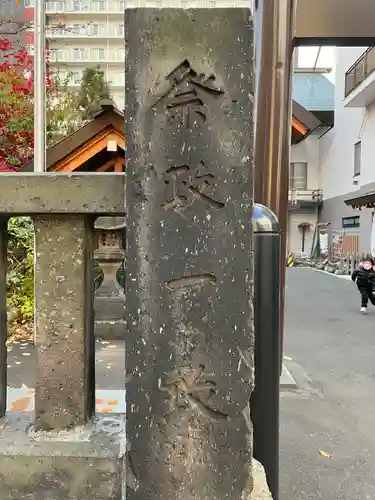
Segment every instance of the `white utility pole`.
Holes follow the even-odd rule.
[[[46,44],[45,39],[45,0],[36,0],[34,11],[34,44],[35,48],[34,57],[34,172],[44,172],[46,163],[46,126],[45,122],[46,110],[46,69],[45,48]]]

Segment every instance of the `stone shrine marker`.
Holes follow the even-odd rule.
[[[252,266],[251,216],[252,212],[253,29],[251,12],[247,9],[157,9],[136,8],[126,10],[126,87],[127,179],[126,183],[127,243],[126,305],[128,328],[126,352],[127,384],[127,500],[243,500],[251,490],[251,427],[248,404],[253,385]]]

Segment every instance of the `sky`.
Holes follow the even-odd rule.
[[[335,51],[335,47],[322,46],[316,66],[318,68],[332,68],[332,72],[326,77],[334,83],[334,73]],[[298,66],[301,67],[310,68],[314,67],[315,61],[318,53],[319,47],[299,47]]]

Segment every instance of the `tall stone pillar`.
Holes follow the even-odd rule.
[[[127,181],[126,186],[127,242],[126,314],[128,323],[126,357],[127,373],[127,500],[238,500],[246,498],[251,489],[251,428],[248,403],[253,385],[252,243],[251,232],[252,194],[253,30],[251,12],[247,9],[138,9],[127,9],[125,14],[127,51],[126,80]]]

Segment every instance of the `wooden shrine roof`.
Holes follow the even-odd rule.
[[[46,153],[46,166],[48,171],[73,171],[94,155],[106,148],[108,141],[113,140],[125,151],[124,113],[117,109],[111,100],[102,100],[101,105],[102,109],[98,113],[91,121],[76,131],[49,148]],[[22,166],[20,170],[24,172],[33,171],[33,160]]]
[[[91,158],[106,149],[108,141],[114,140],[120,148],[125,152],[124,113],[117,109],[112,100],[102,100],[101,105],[102,109],[98,113],[91,121],[76,131],[49,148],[46,153],[46,166],[48,171],[70,172],[75,170],[80,167]],[[295,101],[292,102],[292,144],[296,144],[304,139],[315,129],[321,124],[320,120],[311,112],[307,110]],[[33,172],[33,160],[22,166],[20,170],[24,172]],[[103,171],[105,166],[109,166],[107,161],[100,170],[98,167],[97,171]]]

